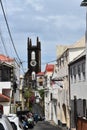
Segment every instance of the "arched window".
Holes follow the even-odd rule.
[[[31,53],[31,60],[35,60],[35,52],[33,50]]]
[[[32,73],[32,80],[35,80],[36,75],[34,71]]]

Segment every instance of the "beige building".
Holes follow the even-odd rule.
[[[83,38],[74,44],[70,46],[67,46],[67,49],[65,46],[65,50],[63,46],[63,49],[61,49],[60,50],[60,45],[57,49],[57,53],[58,51],[59,53],[57,56],[57,68],[58,66],[57,79],[59,81],[63,81],[63,87],[60,93],[59,92],[60,98],[58,100],[59,107],[60,113],[59,118],[58,116],[59,124],[62,124],[63,127],[63,125],[66,126],[68,128],[70,128],[70,109],[71,111],[70,104],[70,100],[68,99],[70,99],[69,95],[70,97],[69,92],[69,74],[68,65],[72,60],[83,52],[85,48],[85,40],[84,36]],[[61,54],[60,52],[62,50]]]

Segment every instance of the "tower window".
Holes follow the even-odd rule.
[[[35,60],[35,52],[33,50],[31,53],[31,60]]]

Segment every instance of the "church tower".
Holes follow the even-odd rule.
[[[29,37],[28,40],[27,44],[28,54],[28,66],[29,80],[33,82],[35,81],[35,77],[37,77],[35,75],[39,72],[41,72],[41,44],[38,37],[37,38],[36,45],[32,45],[32,41]]]

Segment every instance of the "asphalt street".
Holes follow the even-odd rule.
[[[37,113],[39,115],[43,115],[42,109],[40,105],[36,103],[34,103],[32,108],[32,112],[35,113]]]
[[[44,121],[38,121],[37,125],[36,123],[34,127],[34,128],[31,129],[34,130],[61,130],[63,129],[59,128],[58,127],[53,125],[48,122]],[[30,130],[31,128],[29,129]]]

